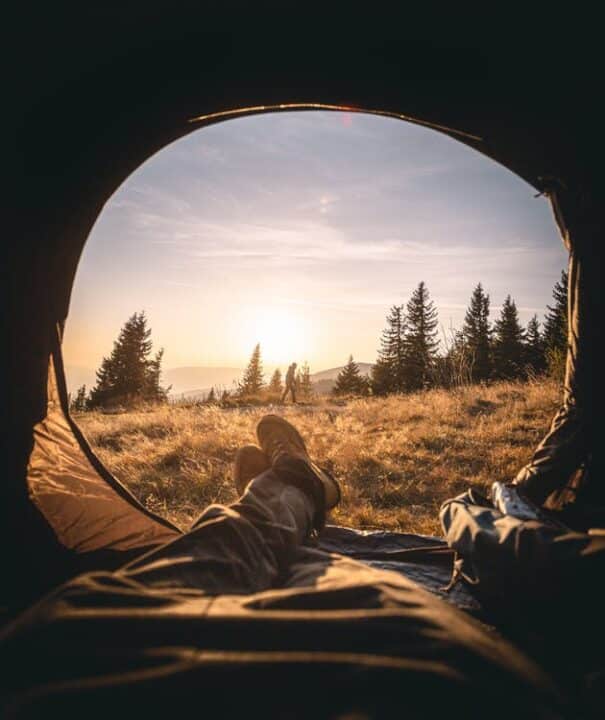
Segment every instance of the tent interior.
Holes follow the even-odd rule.
[[[21,17],[21,30],[9,44],[16,70],[8,83],[5,122],[10,140],[4,159],[9,205],[4,287],[7,312],[2,347],[5,392],[4,469],[0,492],[2,540],[5,554],[0,605],[5,623],[66,580],[84,571],[110,570],[179,536],[179,529],[145,509],[96,457],[70,415],[60,346],[77,264],[88,234],[108,198],[141,163],[173,140],[224,118],[272,109],[332,107],[384,113],[434,128],[496,160],[550,198],[561,235],[570,255],[570,336],[565,389],[553,429],[537,453],[532,471],[548,485],[554,475],[588,478],[586,500],[596,513],[605,503],[599,412],[603,399],[603,379],[597,349],[602,347],[603,303],[602,133],[596,95],[599,64],[584,56],[557,55],[536,75],[526,59],[478,46],[454,49],[436,44],[427,53],[403,44],[399,35],[381,18],[381,33],[356,44],[351,32],[315,31],[311,48],[303,26],[281,34],[242,12],[237,22],[226,18],[226,11],[192,8],[162,13],[132,3],[118,12],[95,7],[80,16],[54,11],[31,24]],[[284,693],[302,677],[329,693],[350,692],[351,678],[357,678],[359,691],[389,699],[405,667],[400,663],[371,661],[369,648],[346,641],[364,620],[359,615],[304,617],[268,612],[262,617],[215,618],[212,628],[205,626],[206,650],[227,655],[197,654],[195,666],[171,654],[170,665],[181,669],[164,676],[163,694],[153,696],[156,711],[171,709],[169,697],[185,696],[194,701],[204,689],[219,688],[227,694],[235,681],[248,699],[271,673],[282,689],[271,701],[278,707]],[[19,667],[39,649],[86,641],[101,648],[104,638],[132,631],[126,646],[154,646],[167,656],[195,630],[195,613],[186,616],[181,605],[168,620],[155,614],[151,632],[140,614],[126,612],[108,628],[95,613],[47,623],[41,647],[26,630],[9,636],[4,649]],[[453,555],[441,542],[388,533],[367,535],[329,527],[321,541],[326,549],[379,564],[394,563],[439,597],[449,578]],[[16,716],[95,705],[99,714],[127,699],[135,684],[138,702],[158,679],[141,668],[133,684],[119,682],[120,661],[110,654],[112,664],[99,670],[108,684],[79,685],[67,706],[60,690],[37,691],[66,679],[32,670],[27,702],[14,711]],[[428,697],[439,690],[452,693],[451,677],[407,668],[410,710],[427,710]],[[493,624],[471,592],[458,585],[446,601]],[[345,650],[338,656],[330,643],[337,634]],[[322,717],[308,697],[300,705]],[[527,636],[526,625],[515,638]]]

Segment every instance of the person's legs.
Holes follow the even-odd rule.
[[[205,510],[187,534],[131,563],[120,570],[120,574],[147,586],[193,588],[201,590],[206,594],[239,594],[257,592],[270,588],[276,581],[282,571],[291,550],[304,542],[312,529],[318,497],[311,475],[295,461],[284,460],[277,468],[268,470],[252,480],[240,499],[230,506],[212,505]]]
[[[332,507],[340,500],[340,493],[336,481],[311,462],[301,436],[291,424],[279,416],[267,415],[258,423],[257,434],[262,449],[249,447],[241,449],[235,464],[234,480],[237,487],[245,487],[242,497],[229,507],[214,505],[206,509],[187,534],[155,550],[123,567],[117,574],[147,586],[195,589],[209,595],[251,593],[268,589],[276,582],[287,563],[291,551],[306,540],[312,529],[323,527],[326,505]],[[246,457],[251,479],[248,483],[242,463]],[[254,478],[254,473],[263,468],[267,468]]]
[[[293,384],[292,384],[290,389],[291,389],[292,402],[296,405],[295,385]]]
[[[281,400],[282,403],[284,403],[289,393],[291,395],[293,403],[296,403],[295,393],[295,389],[293,384],[288,383],[285,387]]]

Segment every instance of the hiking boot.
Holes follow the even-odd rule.
[[[235,457],[233,469],[233,480],[239,496],[243,494],[249,482],[254,478],[271,468],[271,464],[269,459],[265,453],[258,447],[254,445],[247,445],[238,449]]]
[[[273,466],[289,458],[293,458],[303,463],[308,473],[321,483],[325,505],[325,510],[329,510],[336,506],[341,498],[340,488],[333,476],[313,463],[309,456],[304,442],[301,436],[294,426],[280,416],[270,414],[263,417],[257,425],[256,432],[260,447]]]

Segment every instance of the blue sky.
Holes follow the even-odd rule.
[[[288,112],[228,120],[195,132],[157,153],[133,173],[109,201],[91,233],[78,269],[65,336],[65,359],[72,365],[95,367],[109,350],[122,324],[135,310],[146,309],[156,346],[165,347],[165,367],[192,365],[244,365],[256,340],[261,342],[267,365],[309,360],[313,371],[343,364],[351,352],[360,361],[373,362],[389,305],[406,302],[417,283],[424,279],[437,306],[443,329],[459,326],[474,285],[480,280],[492,298],[492,320],[508,292],[516,301],[524,324],[536,312],[541,319],[566,258],[546,200],[513,174],[464,145],[434,131],[390,118],[335,112]]]

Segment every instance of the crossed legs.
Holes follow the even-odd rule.
[[[131,563],[121,571],[133,579],[146,585],[172,587],[179,586],[199,589],[208,594],[246,594],[262,591],[273,587],[287,565],[290,552],[304,541],[311,531],[315,508],[311,494],[292,484],[286,473],[279,474],[273,469],[269,469],[251,481],[241,498],[230,506],[211,505],[201,515],[187,534]]]
[[[243,448],[236,457],[234,482],[242,497],[231,506],[212,505],[205,510],[186,535],[145,555],[124,567],[120,572],[147,586],[195,588],[209,595],[255,593],[274,587],[287,566],[293,550],[303,544],[313,530],[323,526],[326,507],[336,505],[341,495],[335,480],[311,462],[303,440],[294,427],[280,417],[268,415],[260,421],[257,432],[262,449],[254,446]]]

